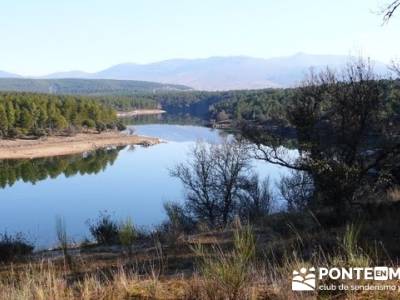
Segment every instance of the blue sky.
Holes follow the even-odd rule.
[[[214,56],[244,55],[264,58],[289,55],[299,52],[318,54],[362,54],[384,62],[400,56],[400,15],[382,27],[382,18],[376,13],[386,0],[204,0],[65,0],[0,0],[0,70],[29,75],[38,75],[65,70],[97,71],[115,64],[127,62],[145,63],[174,58],[194,58]]]

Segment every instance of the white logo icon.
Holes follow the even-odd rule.
[[[292,290],[295,291],[314,291],[316,286],[316,280],[315,269],[316,268],[312,267],[307,270],[307,269],[303,267],[299,271],[295,270],[293,271],[292,286]]]

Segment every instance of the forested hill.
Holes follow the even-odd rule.
[[[15,78],[0,78],[0,91],[34,92],[37,93],[62,94],[96,95],[121,94],[121,95],[142,92],[178,91],[185,91],[190,90],[190,88],[182,85],[164,84],[159,83],[142,81],[122,80],[94,79],[37,79]]]
[[[95,128],[100,131],[110,128],[118,128],[119,126],[115,111],[111,108],[101,104],[97,101],[87,97],[26,93],[4,92],[0,92],[0,138],[16,137],[28,135],[31,136],[39,136],[62,132],[72,134],[82,129]]]

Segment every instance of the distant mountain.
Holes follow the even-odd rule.
[[[77,70],[73,70],[75,71],[60,72],[49,74],[40,78],[45,79],[69,79],[73,78],[84,79],[89,79],[91,78],[91,74],[90,73]]]
[[[298,53],[294,55],[265,59],[242,56],[226,57],[213,57],[201,59],[175,59],[147,64],[138,64],[128,63],[116,65],[96,73],[90,73],[79,71],[61,72],[48,75],[42,78],[62,79],[70,78],[129,80],[156,82],[167,84],[183,85],[199,90],[221,90],[244,89],[255,89],[271,87],[290,87],[298,84],[312,67],[317,71],[327,67],[338,69],[345,67],[348,62],[355,59],[354,57],[339,55],[315,55],[303,53]],[[389,71],[385,64],[377,61],[372,61],[378,74],[387,74]]]
[[[22,77],[16,74],[11,73],[3,71],[0,70],[0,78],[15,78]]]
[[[92,79],[37,79],[15,78],[0,78],[0,91],[9,91],[32,92],[58,94],[70,94],[93,95],[118,94],[122,95],[140,92],[174,91],[181,91],[190,90],[190,88],[182,85],[164,84],[152,82],[125,80]]]
[[[53,74],[49,77],[56,78],[64,77],[97,78],[127,80],[141,80],[184,85],[192,87],[198,90],[220,90],[243,89],[256,89],[270,87],[287,87],[294,86],[300,82],[312,66],[316,71],[329,66],[340,70],[354,57],[335,55],[315,55],[300,53],[290,56],[265,59],[241,56],[231,57],[213,57],[202,59],[176,59],[147,64],[138,64],[128,63],[116,65],[96,73],[89,74],[84,72],[60,73]],[[389,71],[384,64],[374,61],[375,68],[378,73],[386,73]]]
[[[110,78],[144,80],[148,80],[165,83],[180,83],[194,88],[198,90],[220,90],[243,89],[255,89],[267,87],[278,87],[277,84],[269,80],[265,75],[265,70],[258,59],[243,57],[231,57],[227,58],[221,57],[213,57],[206,59],[182,60],[181,59],[164,61],[145,65],[131,64],[125,64],[117,65],[93,75],[97,78]]]

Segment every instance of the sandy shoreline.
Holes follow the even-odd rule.
[[[14,140],[0,140],[0,159],[27,159],[75,154],[93,150],[110,146],[141,145],[152,145],[160,143],[158,138],[147,137],[134,135],[130,136],[117,132],[106,132],[101,134],[93,133],[82,133],[71,137],[57,136],[47,137],[36,140],[24,140],[20,139]]]
[[[147,115],[162,114],[167,112],[165,110],[155,109],[138,109],[140,110],[125,111],[127,112],[122,111],[118,111],[117,114],[118,117],[127,117],[141,115]]]

